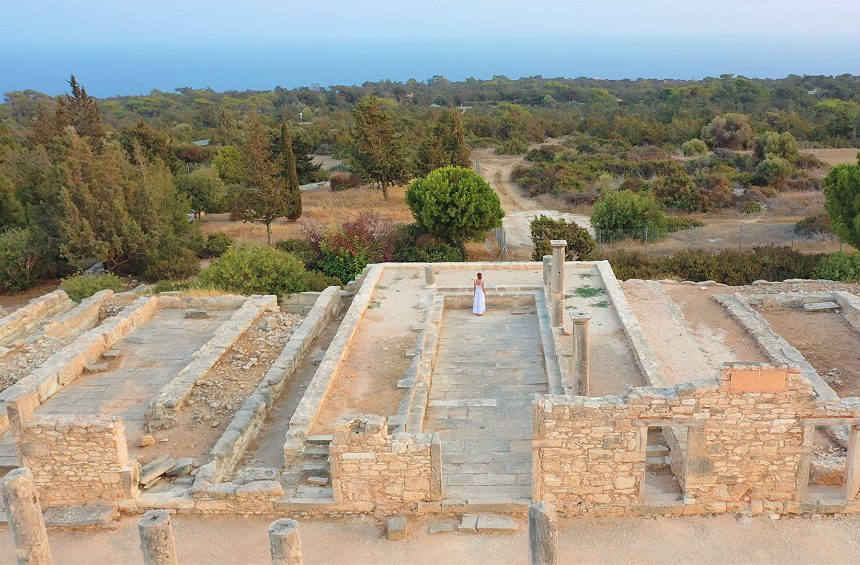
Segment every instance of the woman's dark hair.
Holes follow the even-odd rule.
[[[477,279],[480,280],[482,279],[482,273],[478,272],[480,273],[477,273]]]

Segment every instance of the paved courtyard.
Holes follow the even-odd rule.
[[[437,430],[442,440],[444,496],[473,502],[531,499],[531,407],[534,394],[547,392],[546,375],[534,307],[525,308],[490,310],[482,317],[474,316],[469,309],[446,309],[443,318],[424,431]]]
[[[36,415],[78,414],[83,415],[101,414],[121,416],[129,439],[145,425],[145,414],[148,402],[164,385],[190,363],[195,352],[210,339],[219,326],[229,319],[234,311],[220,311],[204,319],[185,319],[183,309],[159,309],[152,317],[113,347],[122,352],[105,373],[83,374],[35,409]],[[0,457],[16,457],[10,431],[0,437]]]

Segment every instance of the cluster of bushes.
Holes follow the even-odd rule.
[[[710,280],[734,286],[751,284],[755,280],[779,281],[794,278],[831,278],[819,276],[818,268],[826,254],[804,254],[786,247],[764,246],[742,251],[725,249],[717,253],[699,249],[683,250],[671,256],[656,258],[647,256],[638,251],[617,250],[599,257],[609,261],[617,278],[621,280],[636,279],[670,279],[700,281]]]
[[[832,222],[828,213],[809,215],[795,224],[794,231],[795,234],[802,237],[810,237],[822,234],[833,234]]]
[[[338,174],[333,174],[329,180],[331,189],[332,191],[337,192],[343,191],[361,186],[361,179],[357,173],[336,173]]]
[[[102,290],[109,289],[120,293],[123,289],[123,280],[118,276],[108,273],[103,273],[96,275],[85,274],[78,276],[74,276],[63,279],[59,287],[62,291],[63,289],[72,301],[78,302]]]
[[[841,251],[825,257],[821,260],[814,272],[814,278],[821,279],[847,281],[856,281],[860,280],[860,252],[856,251],[849,254]]]
[[[530,223],[531,238],[533,243],[532,261],[541,261],[544,255],[552,255],[551,240],[565,240],[567,244],[565,259],[570,261],[579,260],[588,260],[594,252],[596,244],[586,229],[582,228],[574,222],[567,222],[563,219],[555,220],[543,215],[534,218]]]

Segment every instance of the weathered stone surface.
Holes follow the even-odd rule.
[[[476,529],[479,534],[514,534],[518,531],[519,526],[513,519],[508,516],[495,514],[482,514],[477,517]]]
[[[844,484],[845,480],[844,472],[845,468],[844,462],[821,461],[813,460],[810,466],[810,483],[816,485],[829,485],[840,486]]]
[[[240,500],[269,500],[279,498],[284,494],[283,489],[278,481],[255,481],[241,486],[236,489],[236,497]]]
[[[831,311],[836,310],[840,308],[838,303],[829,301],[827,302],[808,303],[803,305],[804,312],[820,312]]]
[[[109,360],[117,358],[121,353],[121,350],[117,349],[112,349],[106,351],[102,353],[102,357]]]
[[[429,526],[429,535],[434,535],[439,534],[457,532],[457,524],[447,523],[443,523],[441,524],[435,524]]]
[[[113,506],[76,506],[72,507],[55,507],[47,509],[43,515],[46,527],[71,528],[84,528],[92,526],[104,526],[110,523],[113,519],[119,515],[117,507]]]
[[[148,464],[141,468],[140,477],[140,484],[146,484],[163,475],[177,463],[169,455],[165,455]]]
[[[98,373],[106,371],[109,367],[108,363],[90,363],[85,365],[86,372],[91,373]]]
[[[136,443],[137,447],[147,447],[155,444],[156,442],[153,436],[149,435],[144,435],[139,438]]]
[[[464,515],[461,520],[461,523],[457,527],[457,533],[473,534],[478,534],[477,526],[478,516],[476,515]]]
[[[184,315],[185,319],[201,319],[208,318],[210,315],[208,311],[200,309],[189,308],[185,310]]]
[[[307,483],[311,485],[320,486],[327,486],[329,483],[329,477],[324,477],[312,476],[308,478]]]
[[[195,462],[195,458],[184,458],[177,461],[174,466],[164,473],[169,477],[187,475],[194,469]]]
[[[407,517],[390,517],[387,522],[387,539],[390,541],[397,541],[406,539],[408,532]]]

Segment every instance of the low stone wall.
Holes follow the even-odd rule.
[[[301,292],[303,293],[286,294],[281,297],[280,304],[282,310],[286,312],[297,314],[306,315],[312,310],[321,292]]]
[[[73,334],[78,335],[97,326],[100,321],[100,310],[103,304],[116,296],[113,290],[105,289],[81,301],[78,306],[53,320],[44,326],[42,330],[46,335],[58,337]]]
[[[324,398],[330,388],[333,377],[346,354],[355,334],[359,322],[365,314],[374,290],[382,274],[384,265],[378,264],[367,267],[365,274],[356,277],[356,284],[351,285],[352,289],[358,287],[354,298],[322,360],[291,418],[284,445],[285,460],[288,465],[304,447],[310,424],[316,416]]]
[[[22,334],[38,326],[39,322],[47,317],[65,312],[72,309],[75,305],[63,290],[57,290],[33,300],[24,306],[4,317],[0,318],[0,346],[13,342]]]
[[[150,401],[146,414],[148,430],[167,429],[175,426],[176,411],[185,404],[197,380],[208,372],[241,335],[246,332],[261,312],[277,310],[277,298],[273,295],[253,295],[248,298],[243,298],[243,305],[235,311],[228,322],[221,326],[210,340],[194,353],[194,359],[173,378],[165,384],[156,396]],[[177,304],[183,303],[175,296],[158,297],[158,303]],[[217,297],[217,299],[233,300],[233,296]],[[178,305],[169,307],[182,308]],[[224,305],[232,302],[223,302]]]
[[[687,427],[687,454],[683,472],[684,513],[736,511],[754,505],[790,511],[790,504],[805,502],[814,426],[855,417],[860,399],[818,400],[811,385],[797,367],[734,363],[725,366],[718,380],[701,380],[666,388],[647,387],[634,389],[623,397],[611,396],[597,398],[544,395],[535,401],[533,417],[533,498],[555,503],[567,514],[594,512],[603,514],[648,513],[643,503],[647,427]],[[803,422],[817,417],[813,424]]]
[[[380,416],[366,415],[346,418],[335,426],[330,452],[331,475],[334,501],[395,502],[437,501],[442,499],[441,460],[441,443],[437,434],[410,434],[402,431],[388,436],[386,419]]]
[[[839,305],[843,315],[856,330],[860,331],[860,296],[844,291],[838,291],[833,293],[833,298]]]
[[[24,422],[23,439],[14,445],[25,465],[33,472],[41,503],[48,506],[116,505],[117,501],[132,498],[137,495],[138,471],[137,463],[128,457],[125,430],[121,419],[116,417],[58,416],[43,416]]]
[[[87,365],[96,362],[105,351],[151,317],[157,309],[157,299],[153,297],[141,297],[128,306],[117,316],[110,318],[100,325],[82,334],[68,345],[47,359],[33,372],[16,383],[24,388],[30,393],[34,406],[40,405],[67,384],[79,376]],[[0,434],[8,429],[8,419],[4,408],[0,407]],[[6,399],[5,392],[0,394],[0,403]]]
[[[240,295],[227,294],[218,296],[208,297],[195,297],[183,296],[182,291],[161,292],[158,296],[158,309],[200,309],[223,310],[232,310],[241,308],[247,301],[247,297]]]
[[[209,453],[210,461],[201,467],[197,477],[201,480],[216,483],[232,473],[238,460],[242,457],[247,447],[256,437],[270,408],[302,362],[312,343],[330,320],[339,312],[341,305],[341,292],[339,287],[333,286],[317,294],[317,299],[313,307],[293,334],[256,389],[245,401],[242,406],[236,413],[224,433]]]
[[[424,418],[429,397],[429,392],[438,344],[439,330],[445,298],[445,294],[435,294],[433,289],[429,289],[421,301],[425,306],[424,322],[418,327],[424,326],[419,331],[413,351],[414,356],[402,379],[398,380],[398,388],[407,389],[399,406],[397,414],[388,419],[388,426],[396,426],[395,432],[404,432],[419,433],[423,431]]]

